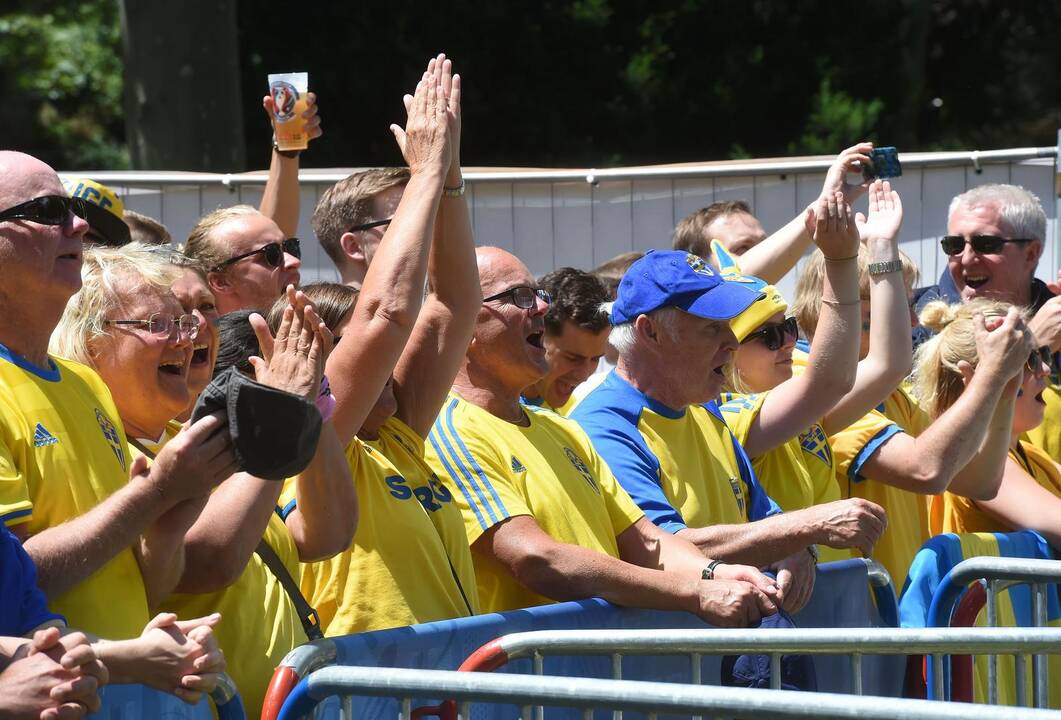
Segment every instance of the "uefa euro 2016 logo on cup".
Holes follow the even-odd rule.
[[[283,151],[305,149],[308,144],[308,137],[304,130],[305,119],[302,114],[307,110],[306,96],[308,85],[308,72],[295,73],[270,74],[268,78],[274,109],[275,131],[277,147]]]

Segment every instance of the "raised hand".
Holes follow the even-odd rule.
[[[416,87],[415,94],[406,102],[407,120],[405,129],[395,124],[389,126],[412,174],[434,171],[442,173],[448,172],[453,155],[450,134],[448,102],[442,86],[443,64],[432,58]]]
[[[137,457],[130,469],[130,482],[145,480],[158,484],[160,492],[172,498],[174,503],[193,498],[201,498],[209,493],[213,488],[238,470],[224,412],[218,411],[202,418],[186,427],[160,450],[155,460],[148,468],[142,458]]]
[[[831,196],[839,192],[843,194],[846,201],[850,205],[865,193],[869,185],[868,183],[851,184],[847,182],[846,177],[848,173],[857,173],[861,174],[863,165],[870,162],[869,154],[873,149],[873,143],[864,142],[843,150],[834,161],[827,172],[826,178],[822,190],[821,196]]]
[[[1025,366],[1031,353],[1036,347],[1036,338],[1021,318],[1018,309],[1010,306],[1005,319],[990,331],[983,315],[977,312],[973,314],[973,327],[978,359],[977,373],[987,373],[998,382],[1016,381],[1014,388],[1019,384]]]
[[[856,214],[856,222],[861,240],[867,242],[874,240],[888,241],[894,247],[898,247],[898,235],[903,216],[901,200],[897,192],[891,189],[889,181],[876,180],[870,185],[868,194],[869,210],[868,216],[864,216],[860,213]]]
[[[305,120],[304,129],[310,141],[320,137],[323,133],[317,100],[315,93],[309,91],[306,95],[307,106],[302,116]],[[265,95],[262,100],[262,105],[268,116],[274,132],[276,128],[275,114],[275,105],[271,95]]]
[[[251,314],[249,320],[259,341],[262,357],[253,356],[249,359],[255,370],[256,380],[261,383],[305,397],[311,401],[315,401],[319,393],[326,360],[333,346],[333,336],[302,292],[289,285],[287,289],[288,304],[274,339],[262,315]]]
[[[827,259],[836,259],[849,258],[858,254],[859,246],[859,235],[852,211],[842,192],[837,192],[830,196],[820,198],[815,209],[815,222],[812,234],[814,242]]]

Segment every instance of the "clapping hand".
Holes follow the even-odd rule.
[[[875,180],[869,187],[869,217],[857,212],[855,219],[861,240],[867,242],[878,240],[889,242],[892,246],[897,247],[898,233],[902,222],[903,214],[901,200],[888,181]]]
[[[319,393],[326,360],[333,347],[333,337],[326,325],[322,322],[305,295],[289,285],[287,289],[288,306],[284,311],[282,320],[274,338],[262,316],[255,313],[248,317],[258,340],[262,357],[253,356],[249,359],[255,370],[255,379],[259,382],[315,401]]]
[[[453,157],[450,128],[450,99],[443,84],[443,71],[445,63],[432,58],[416,87],[414,94],[406,100],[407,120],[405,129],[393,123],[390,128],[412,174],[434,171],[441,173],[448,172]],[[460,85],[458,80],[456,87],[459,96]],[[450,95],[454,84],[450,80]]]
[[[814,242],[826,258],[831,260],[848,259],[857,256],[859,248],[859,235],[852,211],[842,192],[837,192],[829,196],[822,196],[814,209],[813,224],[809,212],[807,219],[808,230],[812,235]]]

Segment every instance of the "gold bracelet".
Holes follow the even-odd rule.
[[[861,298],[854,301],[848,302],[842,302],[838,300],[829,299],[824,298],[820,298],[822,303],[827,305],[839,307],[840,306],[848,306],[859,305],[861,302]]]
[[[858,258],[858,254],[846,257],[838,258],[832,258],[824,255],[824,252],[823,257],[826,261],[833,262],[839,262],[852,260]]]

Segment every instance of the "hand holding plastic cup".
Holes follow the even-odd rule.
[[[307,109],[308,72],[269,74],[268,78],[273,105],[274,124],[277,147],[283,151],[307,149],[309,137],[305,130],[303,114]]]

